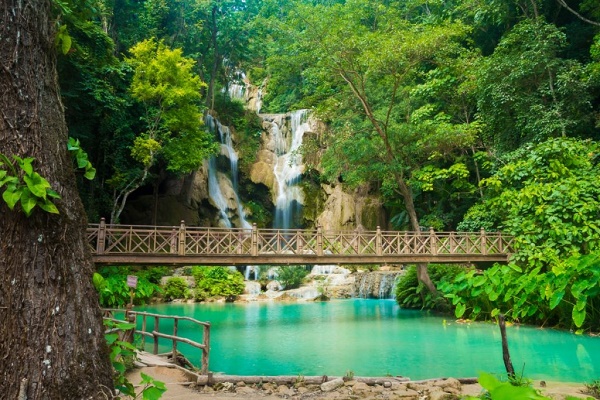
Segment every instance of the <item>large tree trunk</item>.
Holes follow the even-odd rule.
[[[55,64],[54,30],[56,26],[50,0],[3,0],[0,11],[0,152],[8,156],[35,157],[34,167],[63,197],[56,202],[60,215],[48,214],[37,207],[28,219],[18,206],[12,212],[0,199],[0,397],[8,399],[107,399],[112,391],[112,370],[104,337],[101,313],[98,306],[98,297],[92,285],[93,265],[85,237],[86,218],[77,192],[72,162],[66,150],[67,132],[62,105],[59,96]]]

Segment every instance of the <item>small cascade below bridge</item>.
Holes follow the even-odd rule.
[[[395,298],[395,290],[397,279],[404,272],[400,271],[374,271],[370,272],[364,272],[355,276],[354,297],[363,298],[368,298],[391,299]]]

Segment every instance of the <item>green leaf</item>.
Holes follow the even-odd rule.
[[[507,265],[512,269],[517,272],[522,273],[522,269],[520,267],[513,263],[511,263]]]
[[[564,291],[557,291],[551,296],[550,303],[550,308],[551,310],[558,306],[563,298],[565,293]]]
[[[67,145],[67,149],[70,151],[75,151],[79,149],[80,147],[80,145],[79,140],[72,137],[69,137]]]
[[[88,157],[87,153],[86,153],[82,151],[78,151],[76,155],[77,164],[78,168],[85,168],[89,163]]]
[[[44,199],[46,198],[46,189],[50,187],[49,183],[42,177],[36,172],[34,172],[29,176],[24,176],[23,179],[27,185],[28,188],[34,196]]]
[[[575,324],[578,328],[581,327],[584,321],[586,316],[585,309],[581,310],[578,310],[577,307],[573,307],[572,314],[572,319]]]
[[[48,189],[46,192],[47,196],[57,199],[60,199],[61,197],[59,193],[51,189]]]
[[[480,375],[478,380],[480,385],[484,388],[489,391],[493,390],[501,384],[501,382],[491,374],[482,372]]]
[[[36,206],[38,200],[35,195],[32,194],[28,188],[23,188],[22,190],[21,199],[20,197],[21,206],[26,216],[30,216],[34,207]]]
[[[84,177],[89,180],[93,180],[95,177],[96,173],[96,169],[90,166],[88,169],[86,166],[86,170],[84,174]]]
[[[163,393],[167,390],[165,389],[160,389],[156,387],[149,387],[144,390],[142,395],[144,400],[157,400],[161,398]]]
[[[17,156],[13,156],[13,157],[17,162],[20,167],[24,170],[27,175],[32,175],[33,171],[32,163],[35,159],[30,157],[22,159],[21,158]]]
[[[105,287],[106,283],[104,277],[100,274],[96,272],[93,275],[93,281],[94,287],[98,290],[100,290]]]
[[[461,318],[464,314],[466,310],[466,305],[462,303],[456,304],[455,315],[457,318]]]
[[[38,204],[40,208],[49,213],[54,214],[59,214],[59,210],[57,209],[56,205],[52,203],[49,199],[45,199],[43,203],[39,202]]]
[[[65,55],[69,52],[72,44],[72,40],[69,34],[65,32],[66,33],[62,35],[61,42],[61,50],[64,56]]]
[[[2,196],[4,200],[8,206],[10,210],[13,210],[16,203],[20,200],[22,192],[21,190],[17,190],[16,185],[10,185],[4,192]]]

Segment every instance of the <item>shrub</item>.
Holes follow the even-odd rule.
[[[284,289],[289,289],[298,288],[309,273],[309,271],[303,266],[294,266],[292,267],[289,266],[285,267],[277,267],[277,277],[276,279],[281,285]]]
[[[118,307],[123,307],[130,302],[130,295],[131,289],[127,284],[127,275],[137,274],[128,267],[120,267],[115,266],[111,267],[104,267],[94,274],[93,281],[95,286],[99,293],[100,306],[109,308]],[[162,289],[157,285],[149,281],[147,277],[143,275],[138,275],[137,287],[134,291],[134,304],[145,304],[154,296],[162,292]]]
[[[405,274],[399,277],[396,287],[396,300],[401,307],[408,308],[413,308],[444,309],[448,307],[444,302],[434,296],[423,284],[418,281],[416,267],[412,265],[406,269]],[[449,281],[453,281],[455,277],[463,271],[464,267],[454,265],[436,264],[430,264],[428,268],[429,275],[433,283],[438,287],[441,282]]]
[[[165,299],[169,300],[176,299],[187,299],[190,294],[187,281],[182,277],[169,277],[164,287],[164,295]]]
[[[230,300],[232,300],[244,291],[245,286],[243,277],[241,273],[237,271],[233,271],[227,268],[218,266],[220,267],[193,267],[192,274],[196,283],[195,299],[217,296],[223,296]]]

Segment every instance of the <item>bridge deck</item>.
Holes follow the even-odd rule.
[[[173,227],[108,225],[103,222],[88,227],[88,240],[96,263],[101,264],[188,265],[245,265],[344,264],[383,264],[429,262],[440,263],[495,262],[506,262],[511,251],[512,237],[495,232],[436,232],[432,230],[424,232],[384,231],[326,231],[319,228],[311,230],[287,230],[265,229],[218,228],[188,227],[183,224]]]

